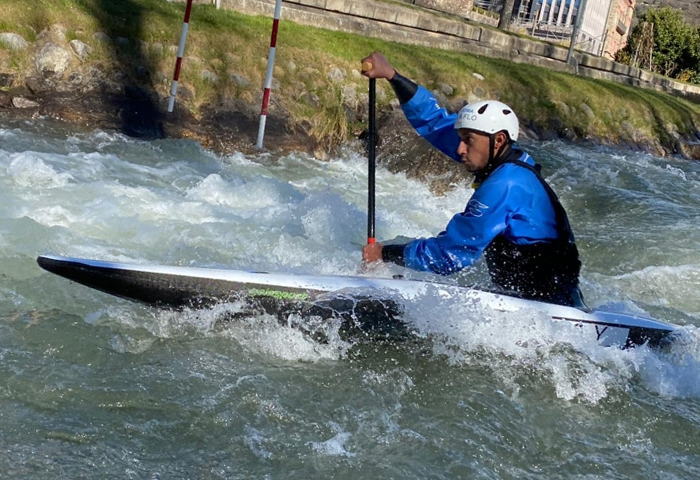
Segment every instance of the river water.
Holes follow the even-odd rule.
[[[139,141],[108,132],[74,133],[47,121],[0,126],[0,473],[1,478],[402,478],[648,478],[681,479],[700,478],[700,163],[558,142],[527,144],[569,212],[584,263],[582,289],[589,305],[645,314],[683,326],[674,346],[658,352],[644,347],[626,351],[539,337],[529,318],[498,318],[444,298],[425,298],[407,306],[407,321],[430,323],[430,333],[398,344],[351,343],[334,337],[322,345],[262,314],[223,326],[218,320],[237,305],[223,305],[208,311],[168,313],[114,298],[41,271],[34,260],[41,253],[134,262],[329,274],[357,274],[359,249],[365,238],[366,161],[350,148],[327,163],[302,154],[220,157],[184,140]],[[378,237],[425,236],[437,233],[464,204],[471,191],[463,187],[436,198],[421,183],[377,169]],[[482,264],[454,281],[484,282]],[[374,275],[390,275],[402,269],[382,266]]]

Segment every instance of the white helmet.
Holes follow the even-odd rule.
[[[511,141],[517,141],[519,130],[519,122],[516,115],[509,106],[501,102],[493,100],[487,100],[466,105],[459,111],[457,119],[455,123],[455,129],[468,129],[484,133],[490,135],[502,131],[507,131]]]

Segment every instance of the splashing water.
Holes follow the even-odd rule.
[[[584,263],[582,285],[588,304],[653,316],[682,326],[678,341],[665,350],[603,348],[571,329],[561,330],[536,312],[501,313],[433,292],[401,302],[415,337],[400,343],[358,343],[342,338],[336,322],[325,326],[326,343],[319,343],[294,326],[314,320],[290,316],[283,323],[269,315],[241,316],[239,304],[226,304],[202,311],[166,312],[113,298],[40,271],[33,260],[40,252],[133,262],[343,275],[359,274],[359,247],[365,241],[366,161],[349,147],[327,163],[302,154],[219,157],[189,141],[167,140],[144,142],[107,132],[71,133],[48,121],[0,128],[0,344],[3,425],[0,443],[7,453],[0,465],[9,477],[110,476],[133,478],[328,476],[341,469],[353,477],[517,478],[579,475],[652,477],[662,470],[672,479],[700,476],[700,312],[700,166],[684,161],[555,142],[527,145],[570,214]],[[439,232],[455,212],[462,210],[471,191],[465,186],[435,198],[423,184],[379,169],[377,177],[377,228],[381,238],[429,236]],[[483,264],[446,281],[467,284],[486,282]],[[385,264],[372,275],[433,278]]]

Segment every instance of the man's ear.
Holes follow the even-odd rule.
[[[508,142],[508,138],[507,134],[503,131],[502,131],[495,133],[495,143],[496,151],[500,150],[501,147]]]

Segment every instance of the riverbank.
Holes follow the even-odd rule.
[[[199,5],[194,7],[176,111],[168,115],[165,110],[183,10],[182,5],[156,0],[131,0],[117,3],[100,0],[41,0],[28,7],[22,1],[6,6],[0,28],[0,104],[0,117],[9,118],[51,117],[88,128],[117,129],[134,136],[192,138],[217,152],[251,151],[257,129],[257,118],[269,39],[270,19]],[[366,80],[356,71],[361,57],[374,50],[383,50],[401,72],[432,89],[441,103],[454,111],[466,102],[495,97],[514,107],[528,137],[539,139],[561,138],[627,147],[660,155],[679,154],[689,158],[700,158],[700,105],[662,93],[598,80],[590,80],[529,65],[418,46],[411,46],[355,35],[298,25],[288,21],[281,24],[266,147],[275,150],[304,150],[323,158],[337,146],[362,135],[366,113]],[[389,152],[397,169],[409,168],[396,158],[415,158],[416,151],[407,154],[406,138],[412,139],[407,150],[423,149],[402,117],[388,83],[378,82],[378,106],[384,153]]]

